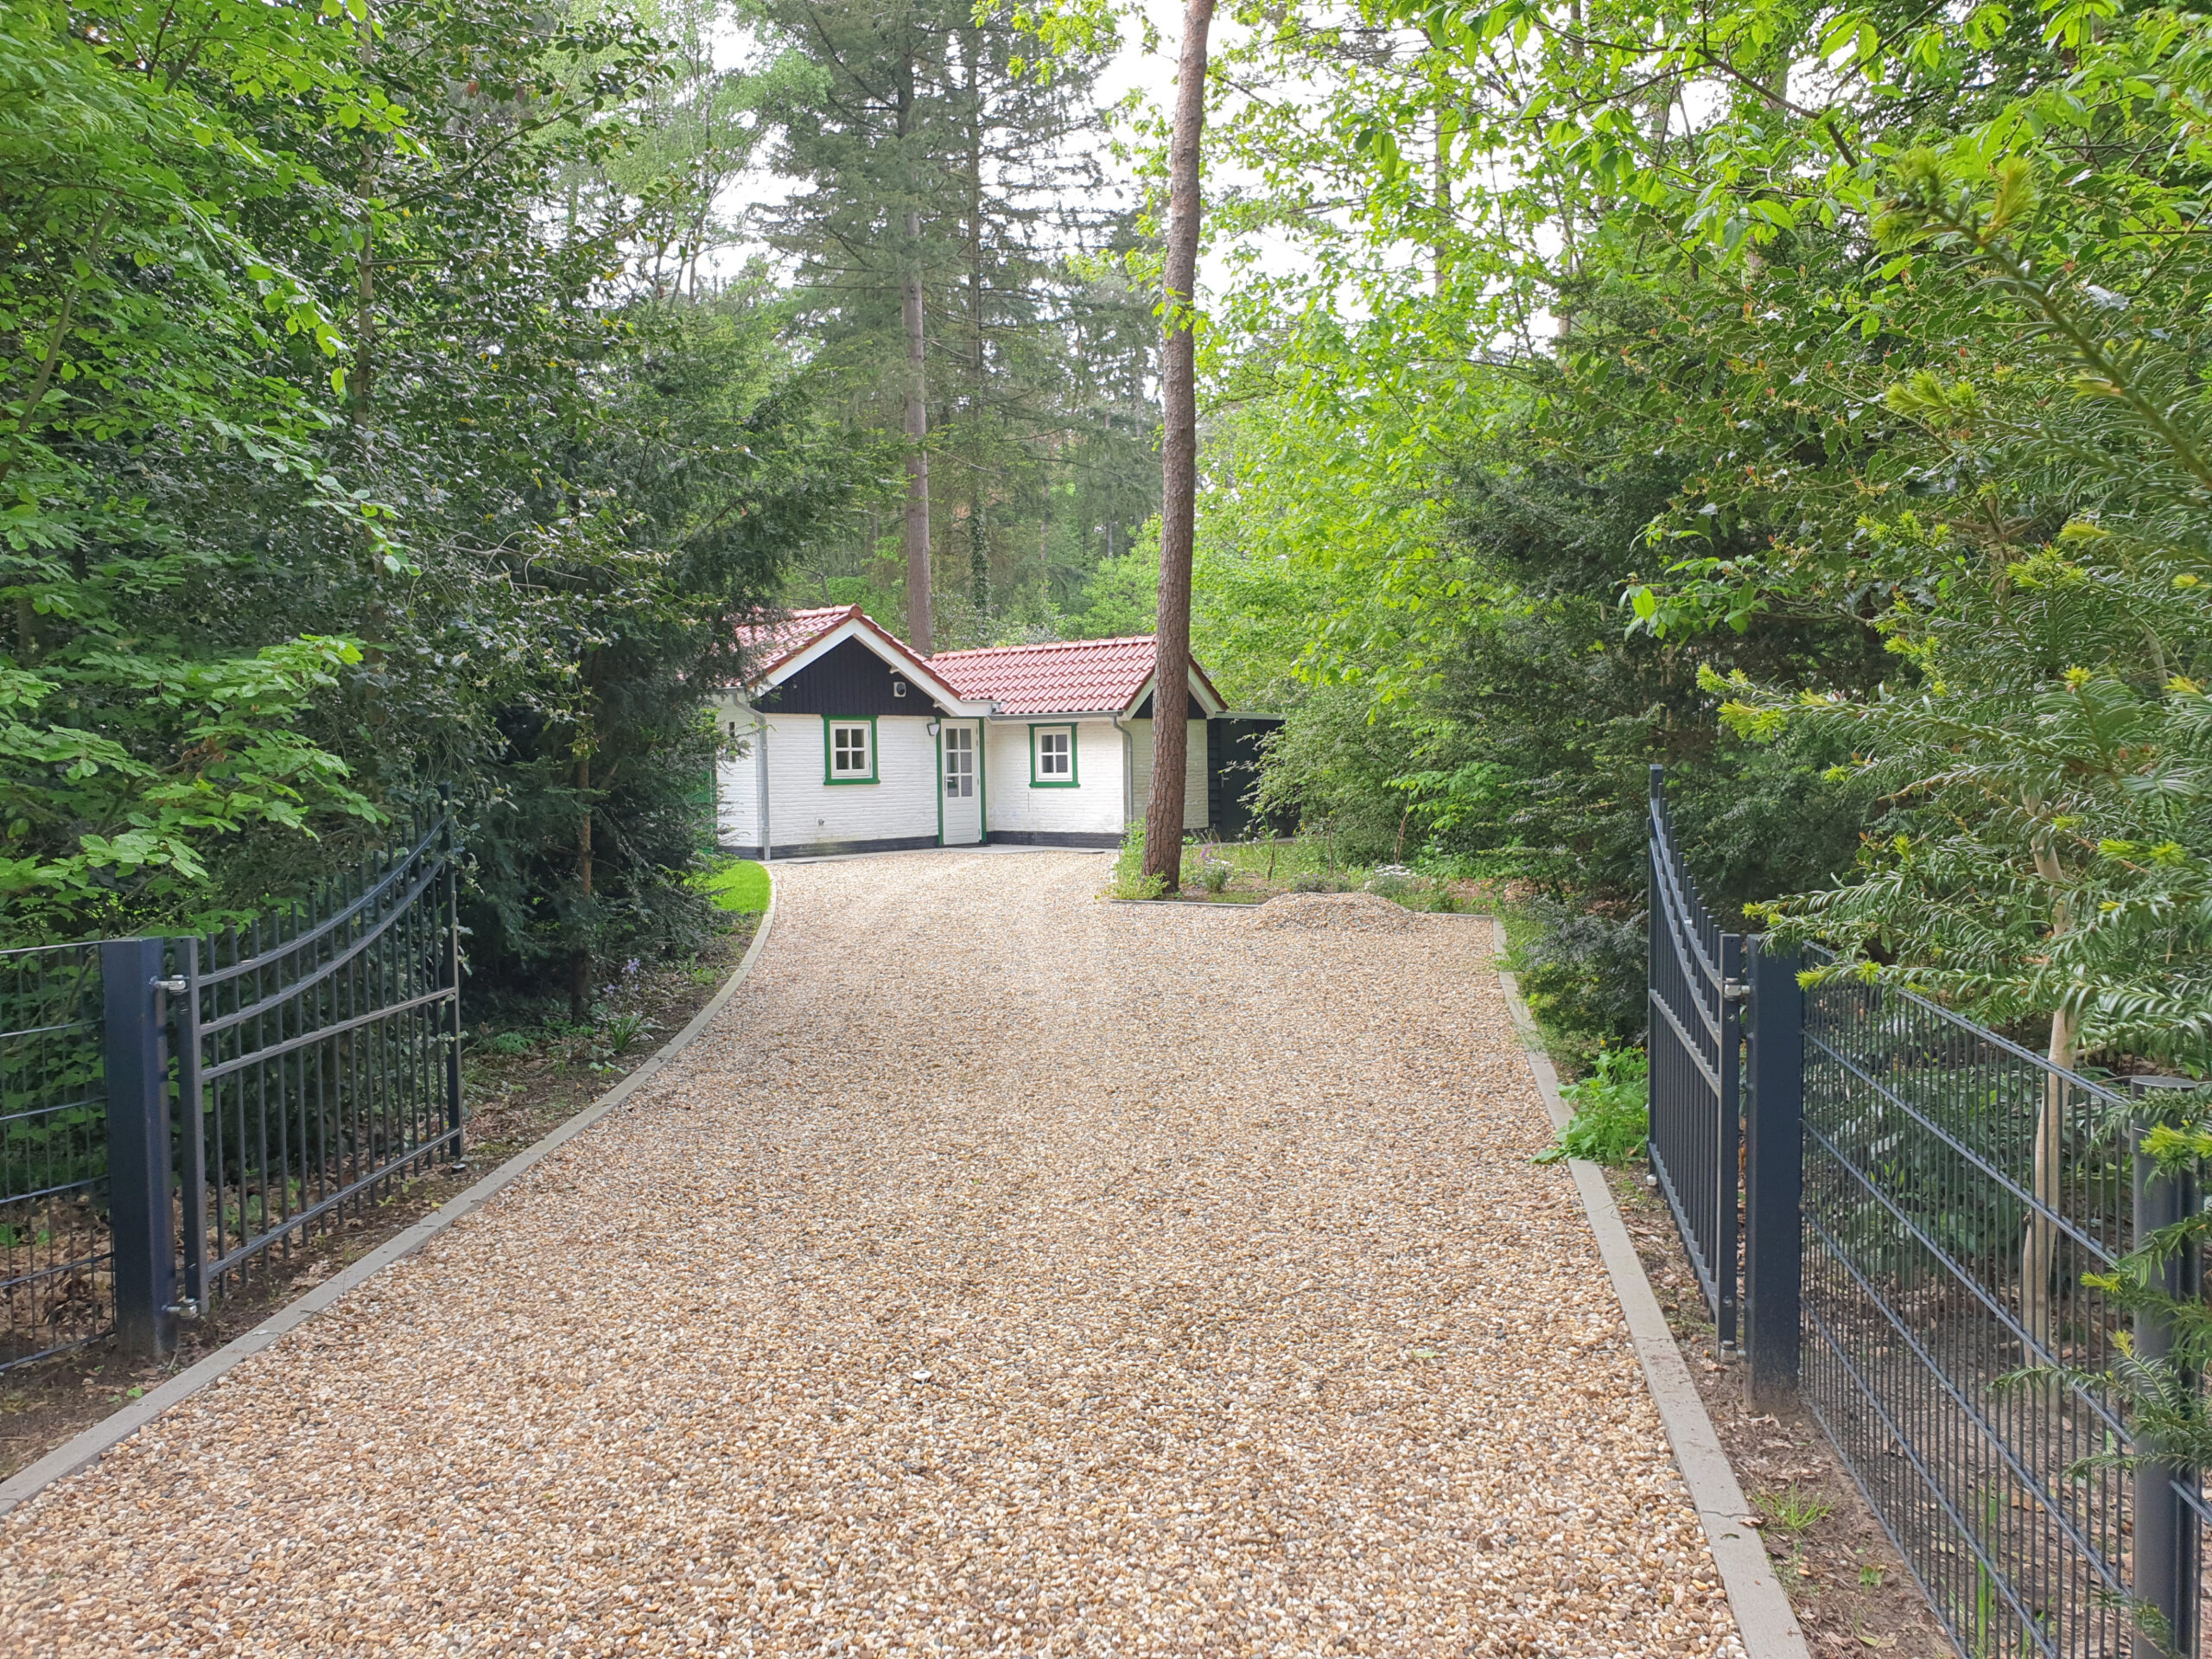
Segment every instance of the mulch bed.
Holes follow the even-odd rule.
[[[491,1052],[479,1031],[464,1055],[467,1168],[456,1172],[440,1166],[396,1181],[366,1215],[349,1217],[340,1230],[283,1252],[272,1249],[245,1287],[225,1298],[206,1319],[182,1324],[176,1354],[166,1363],[132,1362],[105,1342],[0,1375],[0,1479],[6,1478],[158,1383],[244,1333],[273,1311],[372,1250],[590,1104],[652,1055],[715,995],[742,956],[760,918],[741,914],[687,963],[644,966],[607,990],[609,1003],[646,1021],[620,1055],[610,1055],[589,1036],[549,1036],[524,1054]]]

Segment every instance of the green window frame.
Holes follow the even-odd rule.
[[[874,785],[879,781],[879,753],[876,716],[840,718],[823,715],[824,780],[825,785]],[[836,734],[842,728],[864,728],[866,732],[867,771],[864,776],[850,770],[842,772],[837,770]],[[849,744],[845,752],[850,754]]]
[[[1031,776],[1031,788],[1075,788],[1079,786],[1077,726],[1071,722],[1032,723],[1028,728]],[[1045,734],[1065,734],[1067,770],[1065,778],[1040,768],[1039,763],[1045,747],[1042,740]]]

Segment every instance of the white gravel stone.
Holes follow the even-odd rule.
[[[1345,894],[1266,907],[1287,924],[1096,905],[1097,858],[929,854],[782,868],[775,937],[717,1025],[659,1078],[492,1205],[1,1524],[0,1649],[10,1655],[1551,1655],[1742,1654],[1567,1172],[1530,1164],[1548,1133],[1488,960],[1489,927]]]

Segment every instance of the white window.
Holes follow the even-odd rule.
[[[1073,787],[1077,782],[1074,728],[1069,725],[1033,727],[1032,730],[1033,755],[1032,787]]]
[[[831,782],[874,782],[875,776],[872,721],[827,721],[828,780]]]
[[[944,761],[944,789],[947,798],[971,798],[976,790],[974,732],[965,728],[946,727],[943,731]]]

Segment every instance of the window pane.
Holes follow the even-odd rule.
[[[837,726],[831,728],[832,772],[839,775],[865,777],[869,771],[868,741],[868,728],[861,726]]]

